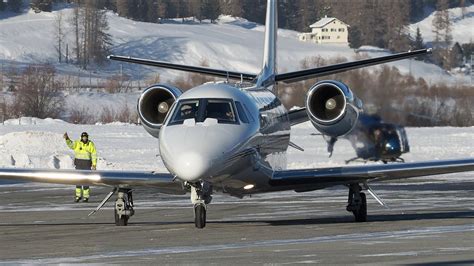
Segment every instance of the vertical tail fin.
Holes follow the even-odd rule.
[[[264,53],[262,70],[258,77],[256,82],[258,86],[267,86],[273,84],[276,73],[276,51],[277,41],[278,19],[278,4],[277,0],[268,0],[267,3],[265,33]]]

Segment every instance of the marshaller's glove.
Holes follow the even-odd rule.
[[[64,133],[63,138],[66,140],[70,139],[69,138],[67,133],[68,132]]]

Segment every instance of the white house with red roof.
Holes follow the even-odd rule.
[[[349,25],[336,18],[326,16],[310,26],[313,32],[307,33],[302,33],[298,35],[300,41],[312,42],[320,44],[323,43],[335,43],[348,44],[348,31]]]

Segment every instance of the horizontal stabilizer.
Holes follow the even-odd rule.
[[[421,50],[412,51],[386,56],[344,63],[320,67],[304,70],[292,72],[281,74],[276,75],[275,80],[276,82],[280,82],[289,83],[296,82],[308,79],[342,72],[346,71],[379,64],[400,60],[414,57],[424,55],[431,53],[431,49],[419,49]]]
[[[252,74],[221,70],[204,67],[199,67],[183,65],[175,64],[159,61],[144,59],[121,56],[111,55],[107,57],[112,60],[124,62],[144,65],[164,68],[182,71],[207,75],[224,78],[235,79],[246,81],[252,81],[256,78],[257,74]]]

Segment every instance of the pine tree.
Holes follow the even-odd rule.
[[[46,12],[50,12],[52,11],[52,7],[53,1],[51,0],[32,0],[30,3],[30,7],[37,12],[45,11]]]
[[[424,41],[422,37],[421,32],[418,26],[417,29],[414,44],[414,49],[417,50],[425,48]]]
[[[435,12],[434,18],[432,22],[432,31],[434,34],[434,38],[433,42],[434,46],[439,46],[441,41],[441,36],[443,29],[444,25],[443,18],[441,11],[439,11],[439,10]]]
[[[406,27],[409,23],[409,7],[410,3],[409,0],[401,0],[397,1],[391,1],[387,2],[384,6],[384,15],[386,23],[386,27],[384,36],[383,40],[384,46],[382,47],[386,47],[393,51],[406,51],[409,47],[410,40],[406,34]]]
[[[157,2],[156,0],[147,0],[146,2],[147,8],[146,19],[145,17],[144,21],[149,22],[157,22],[158,13]]]
[[[157,12],[157,16],[161,19],[163,19],[167,17],[167,15],[168,1],[162,0],[158,0],[156,4]]]
[[[242,17],[243,15],[243,1],[241,0],[228,0],[226,1],[222,1],[224,2],[221,6],[222,11],[224,14],[228,14],[233,16],[236,17]]]
[[[464,0],[460,0],[460,3],[459,4],[461,8],[461,11],[462,19],[464,19],[467,13],[466,1]]]
[[[100,2],[92,0],[79,0],[73,11],[73,15],[71,19],[71,23],[75,34],[75,46],[76,62],[84,69],[86,69],[92,61],[100,65],[104,62],[111,44],[111,36],[107,33],[108,27],[106,12],[107,11],[98,9]]]
[[[299,0],[297,4],[296,17],[297,21],[296,30],[301,31],[308,31],[308,27],[315,22],[316,22],[316,9],[314,1],[310,0]]]
[[[357,26],[352,26],[349,30],[348,40],[349,42],[349,47],[355,49],[359,48],[362,44],[361,33]]]
[[[74,51],[76,59],[76,63],[78,64],[82,61],[81,46],[82,41],[81,22],[80,24],[81,16],[81,12],[80,8],[78,4],[76,4],[73,9],[72,15],[70,18],[70,23],[73,29],[74,35]]]
[[[192,16],[200,22],[204,19],[202,12],[202,4],[204,0],[193,0],[195,1],[190,1],[190,15]]]
[[[184,0],[175,0],[176,7],[177,17],[181,18],[185,19],[184,18],[189,16],[189,4]]]
[[[203,11],[205,18],[211,20],[211,23],[214,23],[216,19],[218,19],[219,16],[221,12],[220,11],[220,7],[219,0],[204,0]]]
[[[61,12],[58,12],[55,17],[55,32],[56,46],[56,50],[58,53],[58,62],[61,63],[62,61],[62,47],[64,40],[65,36],[64,27],[64,21],[63,16]]]
[[[129,14],[130,12],[129,8],[129,4],[128,0],[116,0],[116,5],[118,15],[124,17],[129,18]]]

